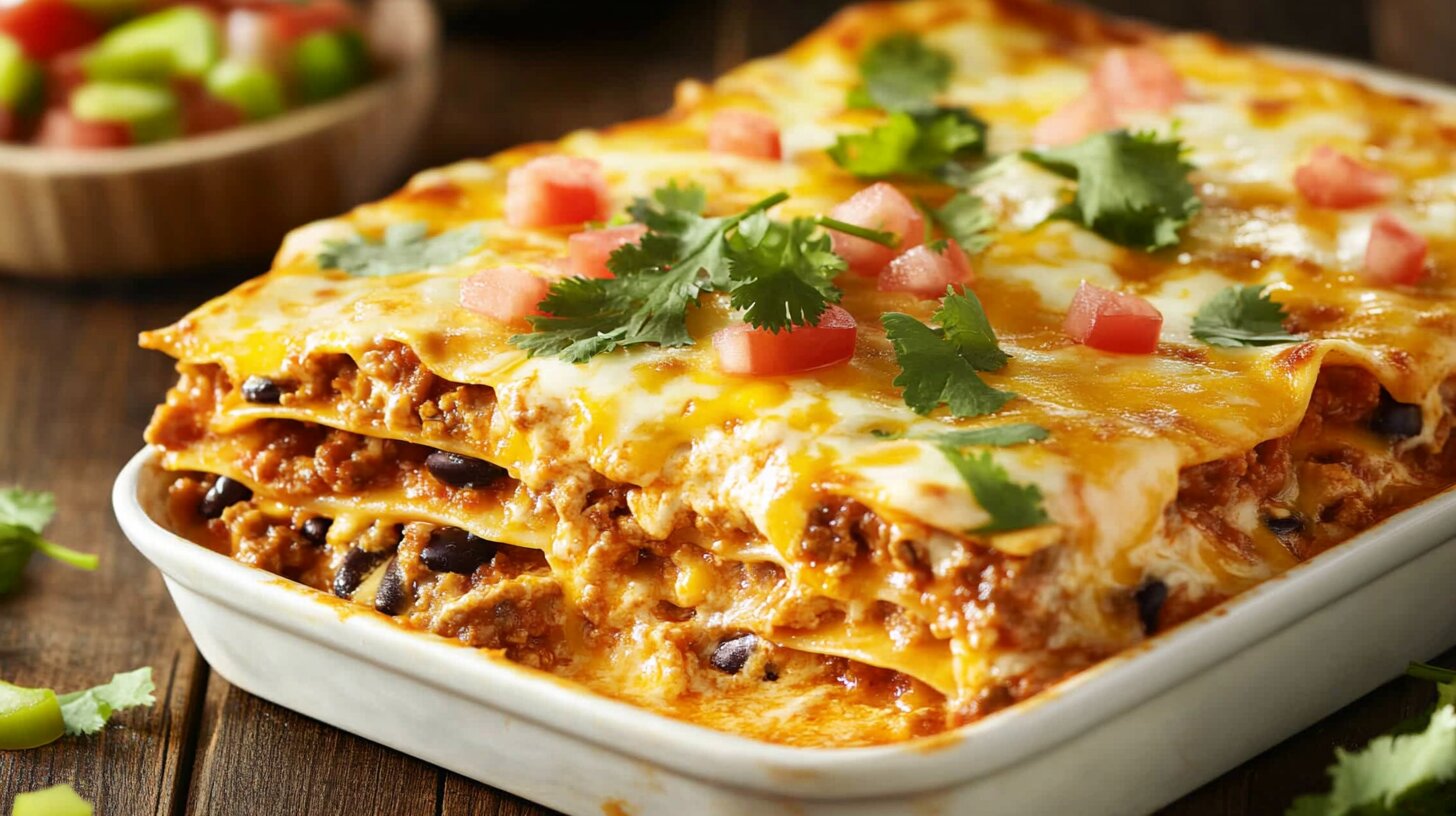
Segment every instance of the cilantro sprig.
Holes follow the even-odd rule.
[[[1194,337],[1209,345],[1228,348],[1269,346],[1297,342],[1304,338],[1286,331],[1283,324],[1287,316],[1281,304],[1274,302],[1263,285],[1232,286],[1221,291],[1199,308],[1192,321],[1191,332]]]
[[[99,560],[96,555],[79,552],[45,539],[41,533],[55,515],[55,500],[53,494],[10,488],[0,490],[0,595],[8,594],[18,583],[22,572],[35,552],[84,570],[95,570]]]
[[[477,249],[485,238],[479,225],[470,224],[430,237],[428,224],[424,222],[403,222],[388,226],[380,238],[376,239],[358,235],[326,242],[318,254],[317,261],[321,269],[339,269],[355,277],[383,277],[457,263]]]
[[[1005,470],[993,460],[989,453],[969,454],[954,446],[940,445],[941,452],[956,470],[967,485],[979,504],[990,515],[990,521],[973,532],[1005,532],[1046,524],[1050,521],[1043,504],[1043,494],[1035,484],[1023,484],[1013,481]]]
[[[732,306],[745,310],[744,320],[751,325],[775,332],[797,325],[811,325],[817,322],[829,303],[839,301],[840,292],[833,282],[835,277],[847,268],[846,262],[832,252],[830,236],[820,231],[814,219],[800,218],[788,223],[776,222],[760,211],[741,222],[735,233],[728,238]]]
[[[129,708],[154,705],[155,701],[155,687],[150,666],[131,671],[114,674],[109,682],[84,690],[58,696],[67,735],[92,734],[102,730],[114,713]]]
[[[903,389],[905,403],[917,413],[926,414],[945,404],[953,416],[960,418],[980,416],[997,411],[1017,395],[988,386],[977,373],[999,371],[1010,358],[1001,349],[978,298],[969,289],[962,295],[949,286],[940,308],[931,318],[941,326],[933,328],[906,314],[891,312],[882,316],[882,321],[902,371],[892,384]]]
[[[932,219],[949,237],[955,239],[965,252],[975,254],[985,249],[993,241],[990,232],[995,225],[995,217],[982,198],[972,193],[963,192],[955,195],[939,208],[926,208]]]
[[[1077,183],[1075,199],[1055,212],[1052,217],[1074,221],[1117,244],[1152,251],[1176,245],[1180,241],[1179,232],[1203,206],[1187,176],[1194,167],[1185,160],[1185,148],[1178,139],[1162,140],[1152,133],[1132,133],[1124,129],[1096,134],[1068,147],[1023,152],[1024,158]]]
[[[908,434],[872,431],[873,435],[886,440],[901,439],[915,440],[959,448],[986,446],[1003,447],[1044,440],[1049,437],[1049,431],[1044,427],[1030,423],[1010,423],[1003,425],[983,428],[935,430]]]
[[[946,88],[955,67],[954,59],[946,52],[926,45],[922,39],[913,33],[901,32],[885,37],[866,49],[859,62],[861,84],[850,91],[848,104],[855,108],[878,107],[888,111],[919,111],[933,108],[935,95]]]
[[[1437,682],[1438,700],[1427,718],[1404,732],[1377,737],[1359,752],[1336,751],[1336,762],[1328,770],[1332,783],[1329,794],[1302,796],[1288,810],[1285,816],[1439,816],[1456,812],[1456,672],[1415,662],[1408,671],[1409,676]]]

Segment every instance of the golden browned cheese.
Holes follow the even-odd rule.
[[[1282,572],[1450,483],[1448,396],[1456,336],[1449,266],[1456,249],[1456,114],[1451,107],[1389,95],[1322,69],[1295,68],[1203,35],[1167,34],[1029,0],[928,0],[850,8],[785,54],[752,62],[709,85],[684,82],[669,114],[422,173],[392,197],[293,232],[271,270],[142,341],[179,359],[183,377],[148,432],[189,502],[216,473],[248,484],[256,499],[207,524],[178,515],[217,548],[322,589],[330,586],[351,547],[395,548],[411,603],[397,617],[642,705],[730,731],[797,744],[846,745],[903,739],[985,715]],[[601,162],[617,209],[671,181],[703,185],[711,213],[731,213],[782,189],[791,195],[775,215],[822,214],[865,185],[825,155],[837,135],[878,125],[885,114],[846,106],[864,47],[903,30],[954,56],[957,68],[941,103],[969,107],[988,122],[993,163],[975,183],[996,219],[991,246],[975,257],[975,289],[1011,361],[986,382],[1019,395],[997,414],[969,421],[914,414],[892,382],[900,372],[879,318],[894,310],[928,322],[937,305],[845,274],[843,305],[859,322],[852,361],[798,377],[748,378],[720,374],[707,336],[738,318],[719,294],[688,314],[693,346],[616,351],[580,364],[524,355],[508,338],[521,331],[460,307],[460,281],[479,270],[508,263],[546,276],[576,228],[514,229],[501,218],[507,173],[533,157],[560,152]],[[1132,43],[1157,49],[1185,79],[1189,97],[1165,114],[1135,114],[1127,124],[1182,138],[1202,205],[1177,247],[1152,254],[1116,246],[1065,220],[1048,220],[1070,183],[1016,156],[1040,119],[1086,90],[1090,70],[1109,47]],[[1048,429],[1046,441],[987,451],[1014,481],[1040,490],[1050,522],[1027,530],[975,534],[991,517],[935,446],[902,435],[1028,422]],[[484,242],[460,262],[387,277],[353,277],[317,264],[326,242],[422,220],[435,232],[478,223]],[[1071,342],[1061,324],[1081,281],[1143,295],[1165,315],[1160,346],[1152,355],[1110,355]],[[1258,283],[1286,307],[1300,342],[1259,348],[1212,348],[1191,336],[1193,313],[1225,287]],[[1380,208],[1317,210],[1299,198],[1292,171],[1323,143],[1357,156],[1399,180],[1396,192]],[[416,551],[434,528],[453,526],[542,557],[531,569],[444,580],[420,565]],[[1415,287],[1374,287],[1359,274],[1372,219],[1389,210],[1431,241],[1428,275]],[[721,108],[759,109],[779,122],[785,157],[769,162],[707,151],[706,123]],[[420,463],[432,448],[489,460],[509,473],[489,489],[454,489],[433,482]],[[1418,405],[1421,433],[1396,440],[1370,430],[1375,415],[1394,402]],[[726,673],[714,653],[743,632],[758,638],[750,669]],[[315,515],[334,519],[326,547],[308,558],[297,545],[298,526]],[[278,404],[246,403],[238,388],[251,375],[283,384]],[[936,206],[954,191],[944,185],[896,180],[903,192]],[[519,624],[461,627],[464,610]]]

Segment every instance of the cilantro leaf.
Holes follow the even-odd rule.
[[[1057,211],[1053,216],[1075,221],[1114,243],[1153,251],[1178,244],[1180,231],[1202,207],[1188,176],[1193,167],[1185,161],[1183,144],[1177,140],[1161,141],[1153,134],[1119,130],[1095,134],[1079,143],[1061,148],[1026,151],[1023,157],[1055,173],[1078,182],[1075,200]]]
[[[734,234],[728,238],[732,306],[746,310],[744,318],[750,325],[776,332],[794,325],[816,324],[829,303],[839,301],[841,292],[833,283],[835,277],[847,268],[846,262],[832,252],[830,236],[818,231],[815,219],[800,218],[788,223],[777,222],[760,212],[743,220]]]
[[[942,325],[938,331],[908,315],[891,312],[881,317],[902,371],[892,384],[903,389],[905,403],[918,413],[927,414],[942,404],[947,405],[952,415],[961,418],[993,413],[1016,395],[990,387],[977,375],[976,371],[997,371],[1010,359],[1000,348],[979,301],[973,293],[958,294],[949,288],[941,306],[932,318]]]
[[[1209,345],[1228,348],[1276,345],[1300,341],[1304,338],[1285,331],[1283,324],[1286,314],[1280,304],[1272,300],[1265,287],[1260,285],[1230,287],[1221,291],[1203,305],[1194,316],[1191,326],[1193,336]]]
[[[95,555],[78,552],[46,540],[42,535],[43,528],[53,519],[55,511],[55,498],[51,493],[26,491],[16,488],[0,489],[0,596],[10,592],[18,584],[21,574],[34,552],[38,551],[47,556],[82,569],[95,570],[99,560]]]
[[[909,113],[901,111],[892,112],[884,123],[865,133],[841,134],[828,150],[829,155],[842,168],[862,178],[877,178],[902,175],[945,177],[957,161],[984,155],[986,123],[963,109],[942,108],[923,112]]]
[[[1036,485],[1014,483],[1004,469],[993,460],[988,452],[969,456],[953,445],[939,445],[940,451],[958,472],[982,508],[991,516],[991,520],[973,532],[1001,532],[1022,529],[1048,523],[1050,519],[1045,512],[1042,493]]]
[[[132,707],[153,705],[155,701],[154,693],[155,687],[150,666],[128,672],[115,674],[109,682],[92,688],[59,696],[66,733],[70,735],[95,733],[103,728],[113,713]]]
[[[900,434],[873,432],[876,436],[886,439],[906,439],[923,441],[958,449],[982,446],[1003,447],[1044,440],[1049,437],[1049,431],[1044,427],[1030,423],[1013,423],[999,426],[971,429],[950,429],[908,434]]]
[[[934,96],[947,87],[954,68],[954,61],[947,52],[927,46],[918,35],[901,32],[881,39],[865,51],[858,64],[863,84],[850,91],[850,107],[879,107],[888,111],[923,110],[932,107]]]
[[[990,230],[995,226],[995,218],[980,197],[971,193],[958,193],[940,207],[927,209],[932,218],[948,236],[957,241],[965,252],[973,254],[984,250],[991,242]]]
[[[743,220],[788,198],[786,193],[778,193],[733,216],[708,218],[701,215],[704,198],[700,188],[671,186],[657,190],[652,200],[638,199],[628,211],[649,229],[639,242],[617,248],[607,262],[615,277],[607,279],[566,278],[553,284],[539,308],[547,315],[528,318],[534,332],[511,337],[511,342],[534,356],[551,355],[577,363],[624,346],[653,343],[668,347],[687,345],[692,341],[685,323],[686,310],[704,291],[725,290],[732,285],[727,234]]]
[[[479,225],[469,224],[430,238],[426,222],[406,222],[389,225],[379,240],[356,235],[346,239],[327,241],[317,256],[321,269],[340,269],[354,277],[380,277],[416,271],[456,263],[479,247],[484,237]]]

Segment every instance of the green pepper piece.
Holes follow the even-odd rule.
[[[88,78],[99,80],[124,80],[161,81],[173,76],[200,77],[221,58],[221,31],[214,19],[201,9],[190,6],[176,6],[166,10],[135,19],[112,30],[99,40],[85,59],[84,65]]]
[[[206,86],[209,93],[241,110],[247,120],[265,119],[284,113],[285,107],[281,83],[274,73],[262,67],[236,62],[224,61],[213,68],[207,75]]]
[[[65,731],[60,703],[53,690],[26,688],[0,681],[0,750],[28,749],[48,744],[59,738]]]
[[[25,56],[24,52],[14,39],[0,33],[0,106],[15,111],[29,111],[40,99],[41,94],[42,74],[40,68]]]
[[[130,126],[135,143],[140,144],[176,137],[181,134],[180,108],[176,95],[166,87],[134,82],[87,82],[73,91],[70,102],[73,115],[84,121],[118,122]]]
[[[11,816],[93,816],[94,812],[92,806],[79,796],[70,785],[61,784],[46,789],[20,794],[15,797]]]
[[[292,66],[299,97],[305,102],[317,102],[340,95],[363,83],[369,75],[369,59],[363,40],[356,31],[335,31],[311,34],[298,41],[292,52]]]

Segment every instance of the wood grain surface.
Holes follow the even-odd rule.
[[[538,816],[548,811],[288,711],[233,688],[208,670],[192,645],[156,573],[122,538],[109,510],[110,481],[139,445],[141,430],[173,376],[167,359],[134,348],[136,332],[164,324],[258,269],[216,269],[189,283],[118,284],[106,288],[50,287],[0,280],[0,483],[55,491],[61,510],[49,533],[59,542],[100,553],[103,566],[93,575],[38,560],[18,593],[0,600],[0,678],[70,690],[105,680],[114,672],[148,664],[156,669],[158,702],[155,708],[124,713],[100,736],[62,740],[40,750],[0,754],[0,814],[16,792],[69,781],[106,816],[233,814]],[[813,27],[837,4],[828,1],[673,3],[662,0],[568,21],[472,14],[459,25],[444,54],[445,95],[419,165],[435,164],[660,110],[668,104],[674,82],[685,76],[707,77],[751,55],[779,49]],[[1334,746],[1356,747],[1429,703],[1427,685],[1398,679],[1161,811],[1179,816],[1279,814],[1295,795],[1320,787]],[[1164,21],[1364,56],[1376,51],[1363,22],[1372,10],[1357,0],[1270,3],[1205,0],[1181,4],[1140,0],[1105,0],[1113,10],[1163,16]],[[1456,649],[1441,659],[1456,665]]]

